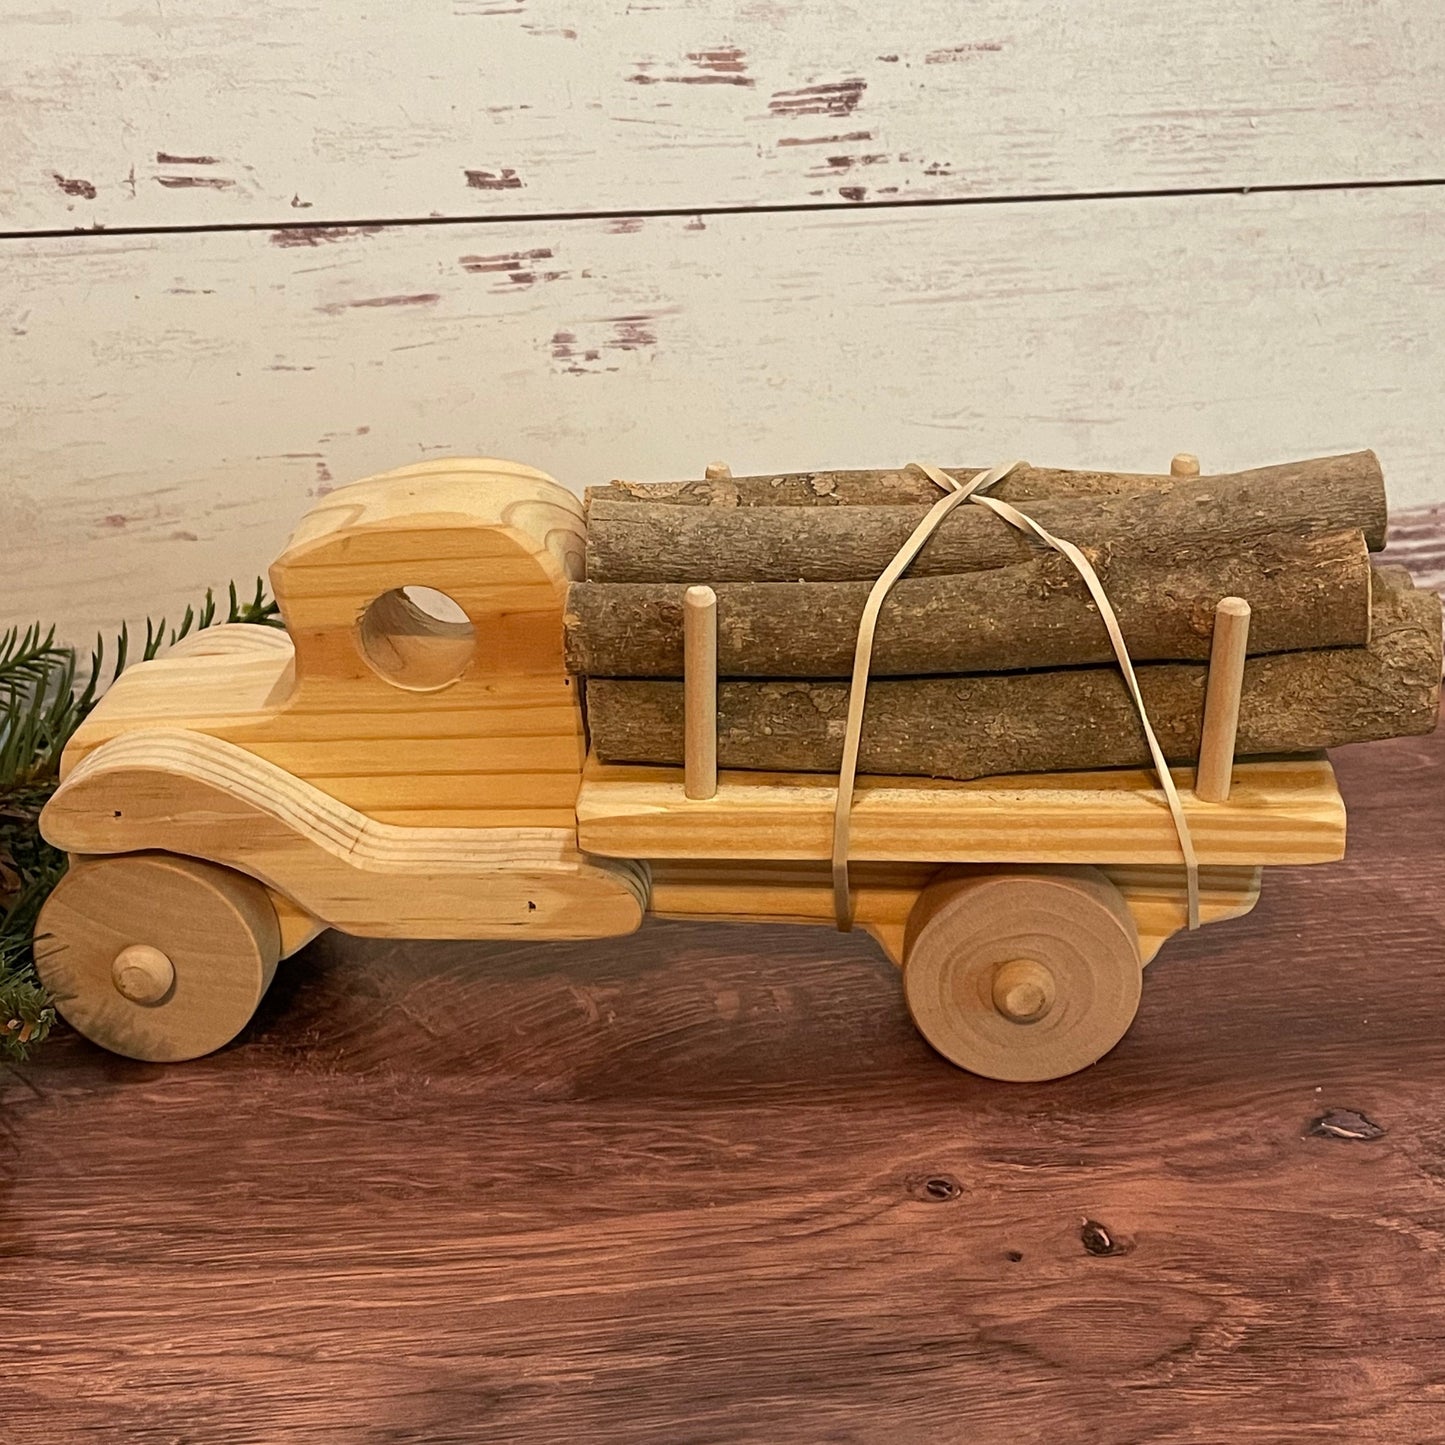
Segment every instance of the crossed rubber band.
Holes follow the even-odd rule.
[[[1024,512],[984,493],[1022,463],[1014,461],[980,473],[965,485],[930,463],[909,462],[945,492],[917,525],[873,585],[861,617],[856,642],[834,814],[832,865],[835,916],[840,932],[852,930],[852,906],[849,873],[849,843],[852,806],[874,638],[881,607],[889,591],[945,517],[962,503],[985,505],[1008,524],[1032,536],[1067,559],[1078,572],[1102,618],[1117,661],[1133,701],[1178,838],[1186,873],[1188,928],[1199,927],[1198,862],[1183,805],[1152,726],[1116,614],[1094,568],[1082,551],[1069,541],[1055,537]]]

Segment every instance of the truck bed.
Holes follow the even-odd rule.
[[[1151,771],[1122,769],[990,778],[966,782],[872,776],[859,777],[853,806],[850,857],[861,862],[1179,864],[1179,843],[1163,796]],[[680,768],[602,764],[593,756],[587,761],[577,802],[579,844],[585,851],[606,856],[646,859],[827,860],[830,856],[835,788],[832,775],[722,772],[713,799],[688,800]],[[1338,860],[1345,851],[1345,810],[1328,757],[1320,755],[1239,762],[1229,802],[1214,805],[1193,798],[1191,767],[1173,769],[1201,865],[1306,864]]]

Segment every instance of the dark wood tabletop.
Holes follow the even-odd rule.
[[[0,1073],[0,1373],[6,1441],[638,1442],[1445,1441],[1445,735],[1342,750],[1335,758],[1352,819],[1348,860],[1335,866],[1270,870],[1255,914],[1174,940],[1148,972],[1141,1015],[1123,1045],[1088,1072],[1041,1086],[999,1085],[960,1073],[931,1052],[908,1023],[895,970],[868,939],[826,929],[649,923],[637,936],[599,944],[393,943],[325,937],[285,966],[254,1024],[222,1054],[180,1067],[127,1063],[62,1034],[26,1065]]]

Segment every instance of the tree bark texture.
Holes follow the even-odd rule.
[[[587,576],[597,582],[843,581],[876,579],[927,510],[927,503],[847,506],[708,506],[684,503],[647,504],[597,495],[588,508]],[[1386,515],[1383,482],[1372,452],[1224,476],[1168,479],[1164,489],[1134,488],[1090,495],[1044,496],[1028,503],[1028,513],[1052,533],[1105,556],[1113,552],[1165,564],[1178,546],[1214,547],[1222,556],[1279,531],[1305,535],[1360,529],[1372,551],[1383,545]],[[912,577],[985,570],[1028,561],[1038,546],[983,506],[965,504],[945,519],[911,565]]]
[[[620,480],[586,490],[586,501],[630,501],[719,507],[888,505],[931,504],[940,496],[938,487],[916,468],[833,470],[649,483]],[[1182,480],[1172,475],[1032,467],[1024,462],[990,491],[1000,499],[1021,505],[1046,498],[1083,497],[1129,493],[1166,494]],[[1247,477],[1265,485],[1296,485],[1303,475],[1329,486],[1368,488],[1382,494],[1383,483],[1379,459],[1369,450],[1203,478]],[[1385,519],[1382,502],[1368,529],[1372,551],[1382,547]],[[944,471],[965,483],[987,467],[944,467]]]
[[[1273,533],[1235,551],[1185,545],[1142,562],[1122,553],[1101,557],[1098,569],[1134,660],[1207,660],[1216,604],[1223,596],[1241,596],[1251,604],[1250,651],[1264,653],[1365,644],[1369,640],[1371,573],[1363,536],[1359,531],[1307,537]],[[978,572],[899,580],[882,605],[873,653],[873,676],[901,676],[1065,667],[1110,662],[1114,657],[1102,620],[1073,566],[1055,552],[1041,552],[1028,561]],[[859,623],[872,583],[860,582],[722,582],[717,584],[720,677],[847,678],[851,673]],[[574,583],[566,610],[567,662],[572,673],[597,677],[681,677],[683,583]]]
[[[1091,667],[1053,671],[876,681],[869,685],[860,760],[864,773],[965,779],[1000,774],[1147,765],[1148,755],[1140,725],[1117,667]],[[1436,725],[1441,674],[1441,606],[1435,593],[1386,585],[1375,588],[1371,644],[1365,648],[1332,648],[1251,658],[1246,665],[1237,755],[1299,752],[1386,737],[1429,733]],[[718,762],[726,768],[775,771],[834,771],[841,759],[848,686],[836,681],[741,682],[719,686]],[[683,685],[672,681],[592,679],[588,685],[588,713],[594,747],[604,762],[682,762]],[[1160,663],[1137,669],[1150,718],[1167,758],[1188,764],[1197,756],[1207,670],[1204,665]]]

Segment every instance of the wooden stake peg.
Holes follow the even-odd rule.
[[[1205,802],[1226,802],[1229,797],[1251,613],[1249,603],[1239,597],[1226,597],[1217,604],[1206,690],[1206,702],[1194,794]]]
[[[721,462],[711,462],[706,465],[704,474],[705,480],[712,480],[731,479],[732,473],[729,464]]]
[[[1170,476],[1185,478],[1198,476],[1200,472],[1200,463],[1197,456],[1187,453],[1179,453],[1172,458],[1170,468]]]
[[[690,586],[684,596],[684,788],[687,799],[711,799],[717,792],[717,596],[711,586]]]

